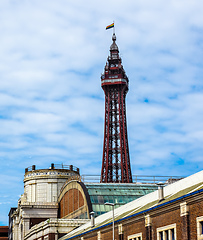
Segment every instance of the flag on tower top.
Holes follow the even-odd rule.
[[[111,24],[106,27],[106,30],[114,27],[114,23]]]

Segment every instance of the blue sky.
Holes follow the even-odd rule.
[[[115,21],[117,40],[124,66],[130,82],[130,87],[127,97],[127,110],[128,130],[131,162],[133,174],[160,175],[189,175],[202,170],[203,156],[203,18],[202,10],[203,6],[202,0],[171,0],[167,1],[159,0],[96,1],[68,0],[0,0],[0,49],[0,157],[1,163],[0,168],[0,225],[7,225],[7,213],[11,207],[17,206],[18,197],[23,193],[23,183],[24,169],[34,164],[39,168],[47,168],[52,163],[72,164],[80,168],[81,174],[100,174],[102,154],[104,106],[104,95],[100,85],[100,77],[105,65],[111,43],[112,30],[105,31],[105,27]]]

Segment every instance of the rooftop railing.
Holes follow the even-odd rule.
[[[52,166],[46,169],[50,169],[52,170],[57,169],[63,169],[73,171],[78,173],[79,175],[79,168],[76,167],[72,165],[56,164],[52,163],[51,165]],[[30,166],[26,168],[25,169],[25,173],[29,172],[30,171],[34,171],[39,169],[36,169],[36,165],[31,165],[33,166]],[[40,168],[39,170],[41,170]]]
[[[156,184],[162,182],[165,184],[170,184],[184,178],[185,177],[179,176],[160,176],[142,175],[132,175],[133,183],[136,184]],[[87,183],[99,183],[100,181],[100,175],[81,175],[81,181]],[[118,182],[119,184],[119,181]],[[121,181],[120,182],[121,184]]]

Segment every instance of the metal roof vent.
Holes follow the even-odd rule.
[[[91,227],[94,227],[95,225],[95,221],[94,212],[90,212],[91,222]]]
[[[164,201],[164,183],[160,182],[158,184],[157,182],[158,188],[158,195],[159,201],[160,203],[163,199]]]

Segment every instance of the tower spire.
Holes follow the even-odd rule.
[[[129,81],[123,68],[121,59],[119,55],[119,51],[118,47],[116,43],[116,36],[113,32],[112,41],[113,41],[110,47],[110,54],[107,60],[104,72],[101,77],[101,86],[104,91],[105,95],[105,114],[104,133],[103,154],[101,174],[101,181],[106,183],[111,182],[117,182],[128,183],[132,182],[132,176],[131,172],[129,152],[127,132],[126,113],[125,98],[128,91],[128,85]]]

